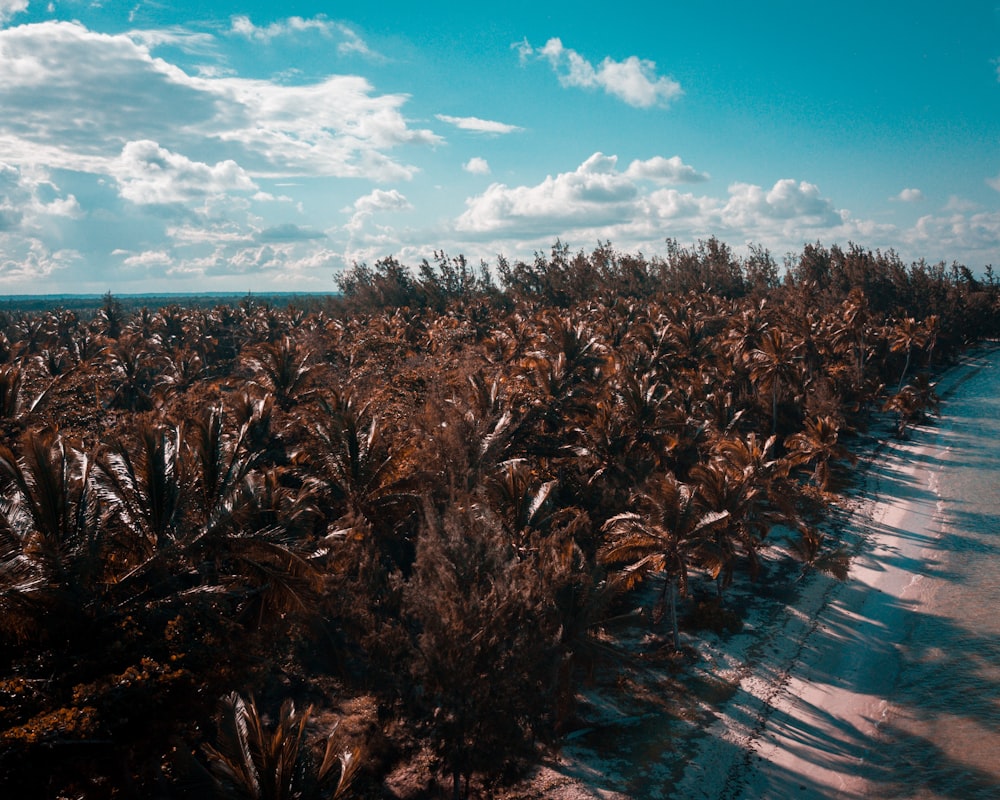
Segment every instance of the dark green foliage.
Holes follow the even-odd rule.
[[[268,728],[252,697],[248,702],[234,692],[219,703],[216,745],[205,745],[214,796],[223,800],[337,800],[351,796],[350,787],[359,764],[359,752],[336,749],[335,730],[327,735],[321,760],[314,759],[310,751],[306,732],[312,711],[311,707],[302,712],[296,711],[293,701],[286,700],[281,707],[276,725]]]
[[[510,758],[527,753],[533,737],[550,725],[560,662],[558,613],[543,563],[547,552],[518,548],[488,508],[459,497],[440,514],[430,509],[420,536],[413,576],[404,591],[403,612],[415,625],[416,639],[411,665],[413,703],[426,725],[445,772],[453,776],[456,798],[461,777],[498,770]]]

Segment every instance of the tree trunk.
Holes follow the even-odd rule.
[[[676,652],[680,647],[678,618],[677,613],[677,583],[676,578],[671,577],[669,580],[669,605],[674,648]]]
[[[912,348],[908,348],[905,361],[903,371],[900,380],[897,392],[901,391],[903,387],[905,378],[909,367],[912,352]]]
[[[777,434],[778,405],[779,383],[775,376],[773,383],[772,390],[772,434]]]

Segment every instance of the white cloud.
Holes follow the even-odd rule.
[[[514,125],[472,117],[459,117],[437,114],[436,118],[461,129],[478,133],[497,134],[506,134],[523,131],[524,129]]]
[[[473,232],[497,231],[507,229],[538,229],[557,224],[589,225],[606,224],[626,218],[638,191],[633,181],[616,170],[617,157],[596,153],[574,171],[548,177],[536,186],[509,187],[495,182],[482,194],[467,201],[467,208],[457,221],[457,229]]]
[[[15,15],[26,10],[28,6],[28,0],[0,0],[0,25],[4,25]]]
[[[197,247],[203,245],[210,245],[217,248],[238,243],[245,243],[250,240],[247,231],[238,226],[235,222],[215,222],[209,221],[199,225],[185,224],[170,226],[165,229],[165,234],[176,246],[189,247]]]
[[[355,212],[371,213],[380,210],[398,210],[411,208],[410,204],[402,194],[396,190],[385,190],[375,189],[370,193],[357,199],[352,206]]]
[[[274,22],[265,27],[256,26],[247,15],[236,15],[231,18],[231,33],[253,40],[263,42],[268,42],[275,38],[300,33],[313,31],[329,37],[335,29],[335,24],[322,15],[309,19],[293,16],[283,20]]]
[[[471,157],[463,166],[463,170],[472,174],[481,175],[487,175],[491,173],[490,167],[486,159],[479,157]]]
[[[894,197],[889,199],[901,202],[910,203],[921,202],[924,198],[924,194],[920,189],[914,188],[904,188]]]
[[[342,55],[357,54],[373,58],[378,58],[356,31],[346,25],[332,20],[321,14],[310,19],[294,16],[275,22],[263,27],[255,25],[247,15],[236,15],[231,18],[230,33],[259,43],[268,43],[277,38],[313,32],[330,39],[339,37],[338,52]]]
[[[13,287],[19,292],[38,290],[40,283],[57,272],[68,268],[81,257],[78,252],[68,249],[52,250],[39,239],[31,237],[12,242],[0,232],[0,286]]]
[[[84,214],[75,195],[71,194],[63,198],[56,198],[48,202],[39,205],[38,211],[44,214],[55,217],[64,217],[74,219],[79,218]]]
[[[843,221],[842,215],[835,210],[829,200],[821,196],[818,187],[808,182],[797,182],[792,179],[781,179],[768,191],[759,186],[743,183],[734,183],[729,188],[730,199],[721,210],[721,219],[731,226],[743,228],[756,228],[774,221],[794,220],[798,226],[832,227]]]
[[[375,189],[370,193],[355,200],[353,206],[343,209],[344,212],[354,212],[350,220],[344,227],[353,234],[358,233],[367,219],[377,212],[382,211],[393,211],[408,210],[412,208],[406,197],[396,190],[385,190]]]
[[[632,162],[626,170],[619,171],[616,158],[597,153],[573,171],[550,176],[534,186],[510,186],[498,182],[466,201],[466,210],[454,221],[455,232],[483,241],[502,251],[509,251],[512,242],[537,249],[556,239],[589,243],[609,239],[621,248],[655,253],[667,236],[690,240],[716,235],[737,243],[760,242],[780,252],[801,247],[805,241],[837,241],[865,231],[883,237],[886,231],[850,217],[849,212],[837,209],[812,183],[787,179],[777,181],[769,188],[746,183],[733,183],[723,198],[648,185],[649,175],[662,179],[692,176],[688,167],[679,159],[656,158]]]
[[[44,163],[50,167],[109,174],[125,143],[147,139],[206,164],[234,160],[253,177],[302,176],[358,177],[379,180],[409,179],[416,168],[397,162],[388,152],[401,145],[435,145],[441,139],[430,131],[410,128],[400,109],[408,98],[404,95],[378,95],[364,78],[347,75],[331,76],[314,84],[292,85],[232,77],[191,76],[163,59],[153,57],[147,46],[127,36],[92,33],[78,23],[48,22],[0,30],[0,108],[0,150],[11,163]]]
[[[211,165],[193,161],[182,155],[168,151],[151,140],[127,142],[112,173],[118,181],[122,197],[136,204],[166,204],[183,202],[214,194],[254,191],[257,187],[244,170],[232,159]]]
[[[170,266],[174,261],[170,254],[163,250],[151,250],[128,256],[123,261],[124,266],[145,268]]]
[[[30,232],[45,226],[44,218],[65,218],[74,219],[82,216],[82,210],[77,199],[73,194],[64,192],[51,180],[47,171],[41,167],[31,166],[20,167],[0,162],[0,232],[18,230]]]
[[[343,41],[338,44],[338,51],[341,55],[358,54],[370,58],[378,60],[382,60],[382,56],[370,49],[368,45],[357,32],[347,26],[342,24],[338,24],[337,28],[340,34],[344,37]]]
[[[136,42],[151,49],[162,46],[173,46],[189,54],[204,55],[214,54],[216,50],[216,38],[211,34],[200,32],[195,32],[175,26],[167,28],[129,31],[127,35]]]
[[[951,195],[942,210],[954,212],[963,213],[974,211],[979,208],[976,203],[956,195]]]
[[[629,166],[625,174],[631,178],[639,180],[648,180],[666,183],[687,183],[702,182],[708,180],[710,176],[706,173],[699,172],[692,167],[683,163],[679,156],[674,156],[668,159],[660,156],[656,156],[645,161],[635,160]]]
[[[921,217],[913,228],[904,237],[922,253],[941,253],[940,257],[949,260],[981,254],[984,259],[996,258],[989,253],[995,253],[1000,244],[1000,211],[965,213],[959,212],[941,216],[927,215]],[[930,259],[938,257],[931,254]]]
[[[1000,193],[1000,173],[995,177],[986,179],[986,183],[992,188]]]
[[[670,77],[657,75],[655,62],[631,56],[620,62],[607,57],[596,67],[576,51],[565,47],[559,38],[550,38],[542,49],[535,49],[526,40],[516,45],[522,61],[532,56],[547,60],[558,76],[562,86],[584,88],[599,88],[632,106],[642,108],[665,106],[683,94],[680,84]]]

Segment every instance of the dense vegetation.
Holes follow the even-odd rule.
[[[320,310],[282,309],[248,299],[235,306],[126,311],[110,294],[96,313],[0,311],[0,785],[5,798],[379,797],[381,776],[423,742],[456,795],[557,743],[572,725],[578,684],[596,659],[613,657],[595,636],[641,582],[656,587],[651,614],[680,646],[677,619],[698,585],[722,599],[734,575],[745,573],[762,586],[774,579],[759,557],[780,529],[802,566],[844,574],[845,556],[816,526],[855,435],[884,409],[898,415],[899,433],[937,403],[929,373],[969,343],[998,333],[998,285],[959,266],[904,264],[893,254],[810,245],[780,268],[762,248],[741,259],[714,238],[690,250],[670,243],[664,259],[618,253],[608,245],[574,255],[561,245],[530,263],[500,261],[492,272],[443,255],[412,270],[392,259],[351,269],[339,278],[342,295]],[[352,729],[333,731],[338,717],[355,719]]]

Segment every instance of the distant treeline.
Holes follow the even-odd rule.
[[[187,308],[199,308],[206,309],[221,305],[234,306],[243,303],[259,304],[313,310],[325,304],[333,293],[206,293],[190,294],[176,293],[154,294],[114,294],[110,291],[104,294],[0,295],[0,311],[29,313],[51,311],[59,309],[86,314],[91,314],[102,308],[112,296],[124,311],[131,312],[143,308],[156,309],[171,305],[176,305]]]
[[[538,252],[532,260],[511,262],[501,255],[493,267],[483,262],[474,267],[463,257],[436,252],[432,261],[424,260],[414,269],[389,256],[373,264],[356,264],[335,277],[343,297],[335,299],[351,312],[398,308],[444,310],[457,301],[487,300],[509,306],[516,302],[561,308],[592,301],[608,303],[702,292],[729,299],[766,296],[772,289],[797,287],[828,301],[859,289],[873,309],[893,314],[937,313],[946,297],[959,290],[977,317],[968,321],[971,329],[990,322],[989,300],[996,297],[998,282],[992,265],[985,265],[979,277],[965,264],[921,261],[906,264],[894,250],[874,251],[853,243],[846,247],[806,244],[801,253],[785,254],[781,269],[768,249],[750,244],[746,256],[737,255],[727,244],[713,237],[686,248],[668,238],[665,255],[648,257],[616,250],[609,242],[601,243],[591,252],[572,252],[567,245],[557,241],[549,254]]]

